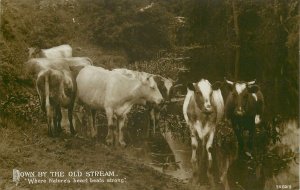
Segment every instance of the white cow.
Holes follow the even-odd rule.
[[[34,48],[32,47],[28,48],[29,52],[29,59],[34,57],[47,58],[63,58],[72,57],[72,48],[70,45],[66,44],[65,44],[63,45],[62,45],[54,47],[47,49],[40,49]]]
[[[119,68],[117,69],[113,69],[113,71],[120,73],[130,78],[135,78],[142,81],[143,80],[147,77],[153,77],[154,81],[156,82],[157,86],[161,93],[165,101],[169,100],[170,98],[170,92],[173,85],[173,80],[168,78],[163,77],[159,75],[155,75],[144,72],[136,71],[131,70],[123,68]],[[155,133],[156,126],[158,126],[158,124],[160,117],[160,113],[163,108],[163,106],[159,105],[155,105],[151,104],[153,105],[149,105],[150,125],[152,128],[153,126],[153,132]]]
[[[95,129],[95,111],[101,109],[105,110],[108,121],[108,133],[105,141],[109,144],[114,144],[114,138],[113,134],[114,130],[113,125],[113,120],[116,116],[118,125],[119,135],[118,140],[121,146],[126,146],[123,135],[123,129],[128,113],[134,104],[145,104],[147,101],[159,104],[163,99],[162,95],[161,95],[153,78],[149,77],[142,81],[135,79],[131,79],[119,73],[107,70],[100,67],[90,66],[85,66],[79,73],[76,79],[77,85],[77,93],[78,99],[87,105],[93,110],[93,126]]]
[[[40,71],[44,69],[49,69],[49,68],[53,69],[62,70],[70,70],[70,66],[72,68],[80,67],[81,68],[84,66],[93,64],[91,60],[87,57],[73,57],[69,58],[33,58],[24,63],[25,74],[27,76],[32,75],[37,76]]]

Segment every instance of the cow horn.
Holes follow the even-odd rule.
[[[226,79],[226,77],[224,77],[224,79],[226,82],[227,83],[231,85],[235,84],[233,82]]]
[[[255,80],[248,82],[247,81],[247,85],[252,85],[256,83],[256,78]]]
[[[174,88],[185,86],[182,84],[177,84],[175,85],[171,86]]]

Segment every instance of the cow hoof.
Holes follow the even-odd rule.
[[[72,131],[71,134],[72,136],[76,136],[77,134],[77,132],[76,131]]]
[[[63,131],[61,127],[58,127],[57,130],[58,133],[61,133]]]
[[[124,148],[126,147],[126,143],[123,141],[121,142],[119,142],[121,147]]]
[[[54,137],[55,136],[53,132],[51,131],[53,130],[48,130],[48,136],[50,137]]]
[[[191,158],[190,162],[193,164],[196,164],[197,162],[197,158]]]
[[[113,145],[113,139],[106,139],[106,144],[109,146]]]

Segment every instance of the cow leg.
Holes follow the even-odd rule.
[[[92,109],[91,108],[92,122],[92,127],[91,134],[92,138],[95,138],[98,134],[98,130],[96,128],[96,110]]]
[[[220,180],[222,183],[225,190],[230,190],[227,177],[227,173],[229,168],[229,158],[224,159],[226,160],[221,160],[221,162],[223,162],[221,169],[221,173]]]
[[[73,125],[73,111],[74,105],[70,105],[68,108],[68,118],[70,126],[70,131],[72,135],[76,134],[76,132]]]
[[[56,123],[57,131],[60,133],[62,130],[61,124],[62,118],[61,106],[60,108],[59,104],[56,108]]]
[[[255,124],[254,119],[250,121],[251,123],[249,125],[249,135],[248,146],[250,151],[253,152],[253,142],[256,131],[256,127]]]
[[[114,137],[114,129],[113,114],[113,110],[111,109],[106,109],[106,114],[108,122],[108,133],[106,139],[106,143],[109,145],[113,145]]]
[[[209,135],[206,145],[206,149],[208,157],[208,164],[207,175],[211,185],[214,187],[215,186],[214,181],[214,179],[212,171],[212,152],[211,154],[212,150],[212,147],[214,136],[215,131],[215,127],[214,126],[210,126],[214,128],[212,130],[209,134]]]
[[[118,121],[119,129],[119,142],[121,146],[121,147],[125,147],[126,145],[125,141],[124,140],[124,133],[123,135],[124,131],[123,132],[125,124],[126,118],[126,116],[121,116],[123,117],[119,117]]]
[[[54,125],[53,120],[53,110],[52,106],[49,105],[47,106],[46,107],[47,122],[48,126],[48,135],[51,137],[53,137],[54,134],[53,131],[54,133],[53,128]]]
[[[160,113],[159,111],[155,111],[155,116],[156,126],[159,127]],[[154,135],[155,133],[155,127],[154,129]],[[158,127],[158,129],[159,129],[159,128]]]
[[[194,128],[192,127],[194,126],[190,126],[191,136],[192,155],[191,160],[192,165],[193,169],[193,178],[196,179],[198,178],[198,162],[197,155],[198,143],[196,135],[196,132]]]
[[[242,130],[240,125],[234,125],[234,131],[238,141],[239,149],[239,155],[242,156],[244,151],[244,147],[243,134],[243,130]]]
[[[150,128],[148,130],[148,137],[150,137],[151,133],[151,127],[153,130],[153,134],[155,134],[155,124],[156,126],[155,119],[155,113],[154,108],[151,108],[149,114],[150,112]]]
[[[52,131],[54,136],[56,136],[57,132],[57,118],[56,107],[54,107],[53,110],[52,120],[53,124],[53,131]]]

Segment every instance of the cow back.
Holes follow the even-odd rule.
[[[41,54],[40,52],[41,57],[48,58],[63,58],[72,57],[72,47],[70,45],[64,44],[66,45],[62,45],[54,47],[47,49],[41,49]]]
[[[59,59],[53,59],[55,60],[44,58],[35,58],[28,60],[26,63],[25,61],[24,68],[26,77],[32,76],[37,76],[39,72],[46,69],[65,70],[70,70],[68,64],[65,62]]]

